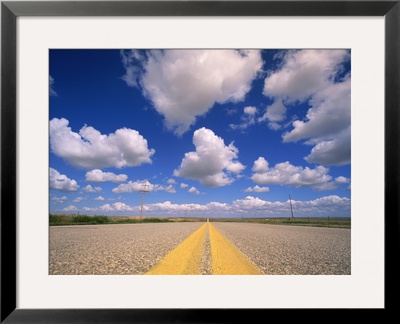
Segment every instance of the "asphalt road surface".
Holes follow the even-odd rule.
[[[351,275],[351,250],[350,229],[297,226],[256,224],[226,223],[214,223],[215,227],[228,239],[245,254],[262,270],[264,274],[273,275]]]
[[[49,275],[97,275],[188,274],[211,275],[247,274],[266,275],[351,275],[351,250],[350,229],[326,228],[240,223],[211,223],[189,222],[187,223],[162,223],[76,226],[51,226],[49,241]]]

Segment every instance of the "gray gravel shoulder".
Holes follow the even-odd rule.
[[[51,226],[49,241],[49,275],[130,275],[141,274],[145,272],[188,237],[204,223],[198,222],[190,222],[186,223],[167,223],[100,225],[74,226]]]
[[[238,223],[216,223],[212,224],[227,238],[256,264],[266,275],[351,275],[351,229],[293,226],[260,224]]]

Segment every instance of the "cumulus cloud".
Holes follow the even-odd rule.
[[[317,166],[316,168],[312,169],[308,167],[294,166],[287,161],[282,163],[278,163],[274,167],[270,168],[267,161],[263,157],[259,157],[254,163],[253,169],[254,173],[251,178],[255,183],[262,184],[268,184],[299,187],[310,187],[316,190],[331,190],[336,188],[345,181],[350,181],[344,177],[339,177],[335,180],[328,174],[329,169],[323,166]]]
[[[342,63],[350,59],[350,55],[348,51],[344,50],[295,50],[291,51],[287,51],[285,55],[281,57],[282,63],[279,69],[269,74],[264,83],[263,94],[272,98],[280,98],[288,103],[303,102],[326,87],[334,82],[334,78],[342,69]]]
[[[276,130],[280,129],[281,127],[282,126],[278,123],[280,122],[284,120],[285,121],[287,108],[286,107],[282,102],[283,101],[278,99],[272,104],[268,106],[267,105],[266,111],[263,116],[258,119],[258,122],[262,122],[266,120],[270,121],[269,122],[268,125],[271,129]]]
[[[239,210],[257,209],[265,207],[265,206],[270,204],[270,203],[261,199],[257,197],[248,196],[244,199],[241,199],[235,200],[232,204],[233,207]]]
[[[101,201],[105,200],[103,199],[105,198],[101,196],[97,196],[99,197],[94,198],[94,200]]]
[[[299,51],[289,51],[279,57],[283,61],[278,70],[271,72],[265,80],[263,94],[275,101],[267,110],[261,119],[269,121],[269,126],[274,129],[281,128],[279,123],[286,118],[286,105],[292,105],[298,103],[307,103],[310,107],[304,119],[291,122],[293,129],[283,134],[283,142],[296,142],[302,140],[307,144],[313,146],[311,153],[305,159],[310,163],[317,163],[325,165],[344,165],[350,163],[350,153],[351,91],[351,85],[350,74],[342,76],[343,64],[349,61],[350,53],[345,50],[301,50]]]
[[[117,187],[113,189],[112,188],[112,192],[116,194],[125,193],[140,192],[140,191],[145,189],[146,190],[153,191],[150,189],[152,189],[149,182],[138,181],[132,182],[134,181],[129,181],[129,182],[121,184]]]
[[[148,214],[171,215],[182,215],[188,213],[194,215],[208,215],[211,217],[217,215],[220,217],[235,215],[237,216],[244,215],[248,217],[290,217],[291,213],[289,200],[283,201],[276,201],[272,202],[255,197],[248,196],[243,199],[237,199],[230,204],[217,202],[212,202],[205,204],[175,204],[168,201],[161,203],[144,205],[144,208]],[[324,216],[350,216],[350,207],[351,203],[349,198],[332,195],[313,200],[303,201],[291,200],[292,205],[295,216],[301,217]]]
[[[305,160],[310,163],[322,164],[331,165],[343,165],[351,163],[351,146],[350,125],[349,127],[335,136],[330,139],[326,139],[322,140],[317,144],[313,147],[309,155],[305,157]]]
[[[253,187],[249,187],[243,191],[246,192],[255,192],[259,193],[264,192],[268,192],[270,190],[269,187],[261,187],[257,185]]]
[[[78,211],[77,207],[73,205],[70,205],[70,206],[63,208],[62,211],[67,212],[74,212]]]
[[[49,177],[49,181],[50,189],[59,190],[59,191],[68,192],[73,192],[78,190],[79,186],[75,180],[70,179],[65,175],[60,174],[56,169],[50,168]]]
[[[231,129],[238,129],[242,130],[246,129],[257,122],[255,121],[257,121],[255,117],[257,115],[258,111],[256,107],[252,106],[248,106],[243,109],[243,114],[241,118],[241,123],[239,124],[231,124],[229,125]]]
[[[77,203],[78,202],[83,201],[81,200],[85,200],[88,198],[82,197],[78,197],[74,199],[73,202]]]
[[[244,100],[246,95],[250,91],[252,82],[263,65],[260,51],[256,50],[156,50],[142,52],[134,50],[121,52],[122,60],[126,73],[123,78],[129,86],[140,88],[145,96],[151,100],[155,108],[165,119],[165,126],[176,134],[181,135],[186,132],[195,121],[197,117],[206,114],[216,103],[239,102]]]
[[[179,187],[183,189],[188,187],[190,185],[183,183],[181,183],[180,185],[181,186]]]
[[[193,143],[196,147],[196,151],[186,153],[179,168],[174,171],[174,176],[197,180],[203,185],[209,187],[215,187],[224,186],[230,184],[234,181],[232,174],[239,175],[240,172],[245,169],[244,165],[237,161],[238,150],[231,142],[227,147],[223,139],[214,134],[214,132],[203,127],[195,131],[193,137]]]
[[[83,207],[82,209],[87,212],[91,212],[99,210],[97,209],[99,208],[91,207]]]
[[[348,79],[340,83],[330,85],[313,96],[313,97],[309,102],[311,106],[307,113],[305,121],[297,120],[293,122],[293,130],[283,135],[284,142],[294,142],[303,139],[311,139],[318,142],[320,138],[329,138],[345,130],[349,130],[351,113],[350,108],[350,87],[351,81]]]
[[[170,202],[172,201],[165,201],[165,202],[153,204],[148,204],[143,206],[143,209],[148,212],[164,214],[170,214],[175,215],[178,213],[194,212],[203,211],[207,211],[207,207],[206,205],[196,204],[175,204]]]
[[[68,127],[69,121],[64,118],[53,118],[50,122],[50,144],[52,152],[77,168],[90,169],[113,167],[119,168],[133,166],[138,166],[144,163],[151,163],[151,156],[155,153],[154,149],[149,149],[147,141],[138,131],[126,128],[119,129],[108,135],[103,135],[97,130],[90,126],[85,126],[80,129],[79,133],[74,132]]]
[[[88,193],[92,193],[101,192],[102,190],[102,188],[100,187],[93,187],[90,185],[88,185],[82,189],[84,191]]]
[[[269,168],[269,164],[267,160],[263,157],[259,157],[258,159],[254,161],[254,164],[252,170],[257,173],[262,173],[267,172]]]
[[[195,187],[191,187],[188,191],[188,192],[194,194],[198,194],[196,195],[200,194],[199,189],[198,191]]]
[[[99,207],[100,210],[109,212],[112,211],[120,212],[123,211],[133,211],[133,209],[132,207],[121,202],[117,202],[113,204],[106,204]]]
[[[336,195],[332,195],[319,198],[314,200],[304,201],[291,200],[292,206],[295,216],[303,217],[324,216],[350,216],[351,206],[351,202],[349,198],[345,197],[340,197]],[[268,217],[290,217],[291,213],[289,201],[277,201],[273,202],[267,201],[252,196],[248,196],[245,198],[236,200],[232,203],[232,207],[238,212],[242,214],[261,215]]]
[[[103,172],[103,171],[99,169],[95,169],[86,173],[86,181],[91,182],[104,182],[108,181],[118,183],[127,181],[128,177],[126,174],[121,174],[117,175],[111,172]]]
[[[139,180],[135,181],[130,181],[126,183],[121,184],[117,187],[113,189],[112,188],[112,192],[116,194],[129,193],[136,192],[140,192],[145,189],[146,190],[150,192],[155,191],[165,191],[171,193],[175,193],[176,191],[172,185],[164,186],[157,184],[153,184],[147,181],[142,181]]]
[[[53,196],[52,198],[52,202],[53,201],[56,203],[64,203],[67,199],[67,197],[65,196],[61,197]]]
[[[176,193],[176,191],[174,187],[172,186],[174,185],[168,185],[167,187],[163,187],[166,192],[171,193]]]
[[[178,204],[168,201],[152,204],[144,204],[143,209],[148,215],[171,216],[187,215],[196,216],[203,215],[209,217],[217,216],[220,217],[240,216],[253,217],[290,217],[291,215],[289,200],[272,202],[255,197],[247,196],[246,198],[234,200],[232,203],[210,202],[206,204]],[[349,198],[333,195],[307,201],[299,201],[295,199],[291,199],[292,206],[295,216],[299,217],[326,216],[350,216],[350,209],[351,202]],[[118,212],[138,212],[140,206],[130,206],[120,202],[112,204],[107,204],[97,207],[84,207],[83,211],[100,212],[107,214]],[[71,209],[75,211],[76,207]]]

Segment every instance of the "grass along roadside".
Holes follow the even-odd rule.
[[[180,222],[205,222],[209,219],[210,222],[232,222],[255,223],[278,225],[305,226],[341,228],[351,228],[351,218],[342,217],[323,217],[283,218],[215,218],[207,218],[203,217],[201,218],[193,217],[189,218],[183,217],[144,217],[140,218],[139,216],[110,216],[96,215],[92,216],[86,215],[81,215],[49,214],[49,226],[76,225],[86,225],[109,224],[126,224],[149,223]]]
[[[170,222],[170,220],[166,218],[149,218],[129,217],[108,216],[96,215],[92,216],[86,215],[59,215],[49,214],[49,226],[76,225],[87,225],[110,224],[124,224],[147,223],[153,223]]]
[[[256,223],[276,225],[306,226],[319,227],[344,228],[351,228],[351,217],[304,217],[294,218],[282,217],[280,218],[249,218],[239,219],[235,218],[219,219],[211,219],[210,217],[210,222],[218,221],[227,222],[235,222]]]

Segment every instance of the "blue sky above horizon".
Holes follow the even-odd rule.
[[[289,194],[292,201],[294,216],[350,216],[351,202],[351,54],[349,50],[99,50],[55,49],[49,51],[50,81],[49,101],[50,161],[49,181],[50,212],[111,215],[139,215],[142,196],[140,192],[144,183],[148,183],[150,192],[146,193],[143,216],[290,217]]]

